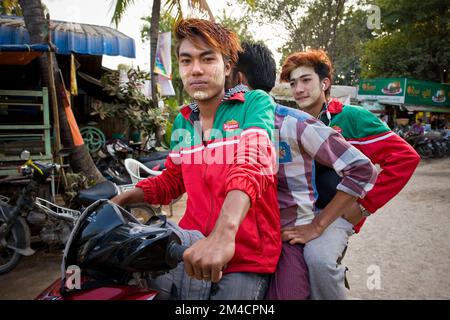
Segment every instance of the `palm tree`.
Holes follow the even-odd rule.
[[[85,144],[75,147],[72,136],[63,105],[63,98],[65,93],[62,81],[59,75],[57,61],[54,53],[50,53],[53,55],[54,66],[53,70],[56,90],[59,94],[58,99],[58,104],[60,128],[62,144],[67,148],[71,150],[69,158],[69,162],[74,172],[82,172],[91,182],[100,182],[105,180],[95,165]],[[44,8],[40,0],[18,0],[23,14],[25,24],[29,34],[31,43],[47,43],[49,34],[48,25],[44,15]],[[42,55],[39,60],[42,79],[45,85],[50,88],[50,82],[48,72],[48,59],[46,55]]]
[[[22,15],[20,5],[19,5],[17,0],[3,0],[0,6],[0,14],[5,14],[9,15],[13,14],[18,15]]]
[[[161,6],[161,0],[153,0],[150,30],[150,66],[152,102],[154,108],[158,108],[158,98],[156,92],[156,78],[153,71],[155,66],[157,45],[159,29],[160,14]],[[115,4],[115,8],[111,22],[115,23],[116,27],[117,27],[125,11],[130,5],[134,4],[134,0],[114,0]],[[206,0],[188,0],[188,3],[191,8],[196,9],[207,14],[211,20],[214,20],[213,15],[208,5]],[[177,12],[176,17],[178,19],[182,17],[181,0],[166,0],[165,4],[169,13],[176,8]]]

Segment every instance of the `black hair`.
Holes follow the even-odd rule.
[[[271,51],[263,44],[259,43],[254,43],[244,42],[241,44],[243,51],[239,53],[238,61],[235,67],[237,71],[242,72],[245,76],[251,89],[260,89],[270,93],[275,84],[276,76],[276,64]]]

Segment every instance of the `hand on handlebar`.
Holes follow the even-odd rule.
[[[226,241],[217,238],[212,234],[206,238],[200,240],[185,251],[183,258],[186,272],[189,276],[199,280],[211,281],[216,283],[219,282],[222,276],[222,271],[234,255],[235,249],[235,245],[234,240],[230,241]]]

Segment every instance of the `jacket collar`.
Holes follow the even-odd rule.
[[[332,116],[332,114],[339,114],[343,109],[343,105],[339,100],[333,99],[329,99],[328,103],[324,102],[322,109],[317,118],[322,121],[325,125],[329,126],[331,122]]]
[[[221,102],[222,103],[226,101],[236,101],[245,102],[245,93],[249,91],[249,89],[246,85],[239,84],[238,85],[226,91],[224,96]],[[199,116],[199,108],[196,102],[194,101],[189,104],[182,107],[180,111],[184,118],[192,122],[198,120]]]
[[[343,108],[343,103],[336,99],[331,99],[329,103],[328,102],[327,110],[332,114],[337,114],[342,112]]]

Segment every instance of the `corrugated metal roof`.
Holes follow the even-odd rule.
[[[135,58],[135,40],[116,30],[108,27],[69,22],[50,20],[51,39],[57,48],[57,54],[67,54],[74,53],[94,55],[106,55],[115,56],[119,55],[131,58]],[[29,35],[24,23],[23,17],[0,15],[0,45],[23,44],[30,44]]]

